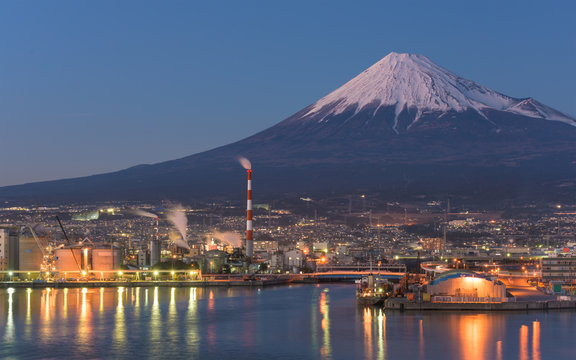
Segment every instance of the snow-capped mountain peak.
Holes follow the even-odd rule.
[[[352,109],[357,113],[367,107],[395,106],[396,117],[406,108],[417,108],[419,114],[426,111],[436,111],[441,112],[475,110],[486,119],[485,110],[506,111],[520,115],[549,120],[561,121],[576,126],[575,120],[530,98],[520,99],[510,97],[466,79],[460,77],[439,66],[424,56],[412,54],[401,54],[392,52],[388,55],[342,86],[313,104],[306,115],[312,115],[325,109],[330,108],[318,121],[322,122],[331,115],[336,115]],[[417,116],[413,122],[419,121]]]

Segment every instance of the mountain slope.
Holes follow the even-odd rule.
[[[497,110],[542,119],[562,121],[576,126],[575,120],[532,99],[517,99],[504,95],[473,82],[459,77],[437,65],[424,56],[418,55],[391,53],[343,86],[316,102],[304,116],[309,116],[329,108],[328,115],[337,115],[352,109],[356,113],[368,108],[376,108],[394,106],[395,124],[399,114],[406,109],[417,108],[417,115],[413,121],[417,122],[424,112],[441,112],[474,110],[484,117],[484,110]],[[326,116],[322,116],[318,121],[325,121]]]
[[[357,189],[374,189],[399,196],[422,194],[433,196],[448,193],[484,197],[487,193],[492,196],[527,197],[540,194],[563,194],[571,189],[576,175],[573,163],[576,159],[576,120],[531,98],[519,99],[507,96],[451,73],[423,56],[392,53],[333,92],[274,126],[239,142],[180,159],[152,165],[144,165],[113,173],[81,178],[0,188],[0,198],[62,199],[66,200],[184,198],[241,193],[244,186],[240,168],[234,160],[241,153],[252,160],[259,190],[264,193],[353,191]]]

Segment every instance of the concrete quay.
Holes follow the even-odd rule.
[[[263,287],[267,286],[288,284],[290,279],[277,278],[275,279],[251,280],[212,280],[166,281],[67,281],[45,282],[19,281],[12,282],[8,281],[0,282],[0,287],[7,288],[91,288],[114,287]]]
[[[576,300],[558,301],[560,300],[532,301],[523,301],[496,303],[465,303],[417,302],[409,302],[404,298],[390,298],[385,301],[385,310],[408,311],[527,311],[536,310],[540,311],[547,310],[572,309],[576,309]]]

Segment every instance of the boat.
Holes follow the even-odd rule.
[[[393,295],[394,287],[387,279],[383,279],[370,273],[369,275],[362,277],[362,279],[356,281],[357,285],[356,297],[358,305],[379,306],[383,306],[386,299]]]

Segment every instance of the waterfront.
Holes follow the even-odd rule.
[[[283,359],[471,359],[567,359],[572,357],[576,328],[576,312],[566,311],[495,313],[434,312],[420,313],[385,312],[356,306],[353,286],[340,284],[294,285],[261,289],[251,288],[157,288],[0,289],[0,359],[97,358]]]

